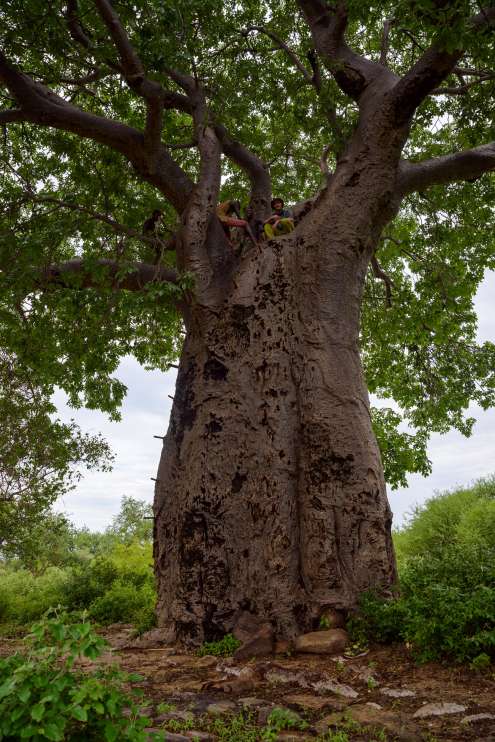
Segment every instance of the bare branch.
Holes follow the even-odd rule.
[[[428,95],[439,86],[442,81],[455,69],[459,60],[466,50],[460,48],[449,52],[434,42],[423,54],[412,67],[398,82],[395,86],[392,99],[397,124],[405,123],[424,99]],[[478,14],[467,21],[466,25],[470,30],[479,31],[487,27],[493,27],[495,23],[495,7],[484,9]]]
[[[313,84],[313,78],[294,51],[276,34],[272,31],[263,26],[254,25],[246,27],[245,32],[246,36],[249,32],[256,31],[269,37],[276,45],[279,49],[284,51],[292,62],[301,73],[308,84]]]
[[[380,59],[380,64],[387,67],[387,59],[389,48],[389,37],[390,31],[393,26],[396,22],[396,18],[392,18],[385,21],[383,28],[382,38],[381,42]]]
[[[58,286],[70,288],[102,288],[103,286],[132,291],[139,291],[152,283],[178,283],[178,274],[172,269],[166,266],[149,264],[141,262],[124,263],[108,259],[100,259],[88,266],[82,259],[75,259],[58,264],[53,264],[44,269],[39,280],[39,288],[45,288],[51,286]],[[101,276],[95,277],[94,268],[104,269],[104,282]]]
[[[459,86],[446,86],[433,89],[430,95],[463,95],[467,93],[469,89],[486,81],[495,79],[495,73],[491,73],[489,74],[481,75],[476,79]]]
[[[469,181],[477,179],[487,172],[495,170],[495,141],[475,148],[440,157],[422,161],[416,163],[404,160],[401,162],[399,174],[399,188],[403,195],[415,191],[422,191],[433,185],[449,183],[459,181]]]
[[[374,254],[371,259],[371,265],[374,276],[378,278],[383,282],[385,286],[386,298],[386,304],[388,308],[392,307],[392,290],[393,284],[391,279],[383,269]]]

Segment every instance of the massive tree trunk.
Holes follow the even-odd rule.
[[[246,609],[271,621],[279,637],[291,637],[315,626],[324,607],[345,609],[355,606],[359,593],[368,588],[389,588],[395,580],[390,514],[378,447],[371,427],[369,402],[358,349],[360,304],[365,274],[377,234],[377,210],[355,211],[353,224],[338,199],[338,178],[310,217],[293,233],[252,250],[242,261],[223,304],[191,304],[187,313],[187,335],[179,370],[172,413],[157,477],[155,504],[155,560],[159,592],[158,617],[171,638],[192,644],[220,637],[232,628],[237,610]]]

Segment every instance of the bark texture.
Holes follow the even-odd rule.
[[[238,609],[246,609],[273,622],[279,636],[288,638],[312,627],[324,606],[350,608],[366,587],[392,584],[395,575],[390,533],[391,515],[388,507],[379,454],[370,423],[369,406],[357,345],[360,285],[347,261],[336,254],[333,267],[325,266],[327,281],[336,283],[324,295],[298,251],[308,249],[292,240],[281,240],[266,247],[260,262],[248,259],[237,289],[218,313],[193,310],[179,373],[169,431],[165,439],[156,488],[156,556],[160,621],[180,640],[199,642],[218,638],[231,629]]]
[[[271,622],[278,637],[289,638],[314,627],[324,607],[353,608],[360,593],[370,587],[388,589],[396,578],[391,533],[391,520],[379,452],[371,426],[368,395],[360,361],[358,342],[361,295],[366,270],[383,222],[390,218],[392,185],[396,167],[370,168],[369,136],[364,159],[357,143],[310,216],[292,235],[266,243],[260,255],[255,249],[242,260],[230,290],[220,305],[203,294],[204,303],[190,305],[187,318],[187,336],[179,370],[173,408],[157,478],[155,505],[155,560],[159,590],[158,616],[170,638],[192,644],[218,638],[233,628],[239,610],[248,610]]]

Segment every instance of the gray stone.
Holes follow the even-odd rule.
[[[419,708],[413,715],[413,718],[424,718],[430,716],[440,716],[444,715],[465,712],[466,707],[459,704],[446,702],[441,702],[439,703],[428,703]]]
[[[476,723],[481,721],[495,719],[495,715],[488,713],[480,713],[478,714],[470,715],[463,718],[461,721],[462,724],[467,724]]]
[[[304,688],[310,687],[310,684],[303,674],[298,674],[288,671],[283,668],[275,668],[268,671],[265,676],[267,682],[275,685],[282,684],[294,684]]]
[[[235,651],[234,655],[235,661],[249,659],[252,657],[265,656],[273,653],[274,645],[274,639],[273,628],[267,623],[260,626],[258,630],[246,639],[241,646]]]
[[[254,697],[246,697],[238,699],[238,703],[244,707],[242,708],[253,708],[259,706],[267,705],[267,701],[265,699],[261,699]]]
[[[367,703],[363,704],[353,705],[348,707],[345,713],[335,713],[326,717],[315,724],[315,728],[319,734],[325,734],[329,728],[344,723],[349,717],[361,725],[381,729],[393,736],[393,738],[402,742],[416,742],[420,739],[418,726],[405,715],[383,709],[378,704]]]
[[[403,688],[398,688],[396,689],[385,687],[379,691],[384,695],[394,698],[399,698],[412,697],[416,696],[416,692]]]
[[[294,647],[297,652],[317,654],[338,654],[342,653],[348,641],[348,634],[342,629],[337,628],[333,629],[312,632],[298,636],[295,640]]]
[[[211,716],[220,716],[232,713],[236,710],[236,704],[233,702],[225,700],[227,701],[221,701],[207,705],[206,712]]]
[[[186,732],[185,733],[188,739],[197,740],[197,742],[211,742],[216,738],[207,732],[191,730]]]
[[[339,710],[340,710],[346,706],[331,698],[306,694],[291,694],[284,697],[284,702],[290,705],[295,705],[304,710],[309,711],[320,711],[328,707]]]
[[[358,692],[349,686],[332,680],[324,680],[322,681],[318,681],[312,684],[312,687],[319,693],[323,693],[330,692],[346,698],[354,699],[359,696]]]

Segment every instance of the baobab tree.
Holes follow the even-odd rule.
[[[122,355],[131,352],[145,365],[165,368],[180,355],[175,397],[156,479],[154,517],[159,622],[168,636],[193,645],[229,632],[240,609],[269,621],[279,637],[292,637],[313,627],[326,607],[349,610],[365,589],[389,590],[396,578],[384,470],[391,484],[403,481],[406,472],[428,470],[425,447],[429,432],[454,426],[468,434],[473,421],[464,414],[470,400],[488,406],[494,402],[494,346],[477,346],[472,299],[486,267],[493,266],[493,180],[486,173],[495,168],[495,146],[488,97],[494,92],[493,8],[467,1],[336,2],[221,2],[70,0],[66,3],[7,0],[2,7],[0,74],[3,125],[2,344],[48,389],[59,384],[72,401],[115,413],[125,390],[112,376]],[[253,224],[268,218],[273,194],[298,203],[294,232],[239,251],[232,247],[215,213],[219,199],[243,198]],[[147,263],[153,237],[141,233],[141,223],[157,207],[165,212],[161,260]],[[395,408],[370,412],[368,390],[395,400]]]

